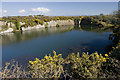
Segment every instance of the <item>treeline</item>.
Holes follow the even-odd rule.
[[[105,15],[101,14],[98,16],[99,15],[93,16],[88,16],[84,17],[81,21],[81,25],[85,25],[94,26],[98,26],[99,28],[104,27],[116,26],[118,22],[116,17],[114,16],[116,15]]]

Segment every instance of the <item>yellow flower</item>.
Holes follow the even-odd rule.
[[[103,56],[100,57],[103,58]]]
[[[31,61],[28,62],[31,64],[33,64],[33,62]]]
[[[53,56],[54,59],[56,56]]]
[[[96,55],[99,53],[95,52]]]
[[[103,61],[106,62],[106,58],[103,58]]]
[[[89,72],[89,70],[86,71]]]
[[[52,65],[54,62],[51,61]]]
[[[105,58],[108,59],[110,58]]]
[[[61,56],[63,54],[58,54],[58,56]]]
[[[53,58],[49,56],[49,59],[52,60],[53,60]]]
[[[108,54],[105,54],[106,57],[108,57]]]
[[[43,65],[40,66],[43,67]]]
[[[47,54],[44,58],[47,59],[48,59],[48,58]]]
[[[40,59],[43,61],[45,61],[45,59]]]
[[[111,52],[108,53],[111,54]]]
[[[97,53],[97,58],[99,58],[99,55]]]
[[[51,54],[49,54],[49,57],[51,57]]]
[[[115,47],[118,48],[118,46]]]
[[[36,62],[38,61],[33,61],[34,64],[38,63]]]
[[[56,53],[53,49],[54,56],[56,56]]]
[[[39,61],[38,57],[37,59],[36,57],[36,61]]]

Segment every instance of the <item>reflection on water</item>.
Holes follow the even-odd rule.
[[[75,27],[73,26],[63,26],[59,27],[54,27],[46,28],[36,29],[29,31],[25,31],[21,33],[21,32],[12,33],[8,33],[4,35],[2,35],[2,44],[4,45],[12,43],[20,42],[29,40],[33,38],[45,36],[50,36],[48,35],[54,34],[63,33],[71,30]]]
[[[112,42],[108,40],[109,35],[111,32],[110,30],[106,30],[104,31],[99,29],[95,27],[81,26],[61,26],[59,27],[54,27],[48,28],[36,29],[29,31],[25,31],[21,33],[22,32],[11,33],[4,35],[2,35],[3,46],[2,51],[3,49],[3,56],[2,54],[3,59],[3,63],[12,59],[16,59],[18,61],[22,64],[27,63],[29,59],[30,60],[34,59],[36,57],[41,58],[46,54],[52,53],[53,49],[54,50],[58,53],[62,53],[63,57],[66,57],[69,53],[74,52],[89,52],[91,53],[97,51],[103,53],[105,53],[105,50],[106,46],[110,44]]]

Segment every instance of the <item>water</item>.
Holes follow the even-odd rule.
[[[11,33],[4,35],[2,35],[2,59],[3,63],[12,60],[10,59],[14,59],[22,64],[28,63],[29,60],[32,60],[37,57],[39,58],[43,58],[45,54],[49,54],[49,53],[53,55],[52,51],[54,50],[58,53],[57,54],[61,53],[65,58],[69,53],[76,52],[89,52],[91,53],[97,51],[102,54],[106,53],[106,47],[110,45],[112,41],[108,40],[109,34],[112,32],[109,30],[104,31],[99,29],[98,29],[94,27],[83,27],[79,29],[79,28],[72,26],[62,26],[60,27],[54,27],[41,29],[37,29],[29,31],[22,32]]]

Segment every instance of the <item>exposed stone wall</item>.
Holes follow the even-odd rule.
[[[0,22],[0,26],[3,26],[7,24],[7,22],[1,21]]]
[[[57,21],[52,21],[48,22],[48,27],[53,26],[59,25],[60,26],[70,25],[74,25],[74,21],[72,20],[59,20]]]
[[[47,27],[50,27],[58,25],[61,26],[65,26],[69,25],[73,26],[74,25],[74,21],[72,20],[56,20],[58,21],[54,21],[46,22],[42,25],[39,24],[39,25],[31,27],[32,26],[28,26],[27,28],[22,27],[22,29],[23,31],[28,30],[41,28],[45,28],[46,27],[46,23],[48,23]],[[14,31],[12,30],[14,29],[10,28],[8,30],[0,32],[0,34],[10,32]],[[11,23],[8,23],[8,27],[9,26],[12,24],[12,26],[15,26],[15,24]],[[6,22],[1,22],[2,24],[0,25],[6,25]],[[22,25],[26,23],[20,23]]]
[[[72,20],[57,20],[59,21],[54,21],[46,22],[42,25],[39,24],[39,25],[31,27],[29,26],[26,28],[22,27],[22,29],[23,31],[28,30],[41,28],[45,28],[46,27],[46,23],[48,23],[47,27],[52,27],[57,25],[62,26],[72,25],[70,26],[74,25],[74,21]]]
[[[6,26],[11,27],[15,26],[15,24],[11,22],[9,23],[2,21],[0,21],[0,26],[3,26],[8,25]]]

